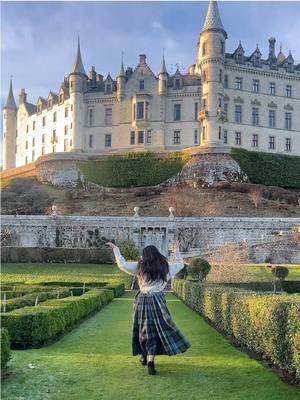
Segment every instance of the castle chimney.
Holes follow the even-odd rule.
[[[27,101],[27,92],[26,94],[24,87],[23,89],[22,87],[21,92],[19,96],[19,104],[25,104]]]
[[[145,64],[146,62],[146,55],[144,54],[142,54],[138,57],[140,57],[140,64]]]

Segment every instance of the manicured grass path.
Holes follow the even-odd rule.
[[[138,358],[131,355],[132,302],[135,292],[127,292],[124,296],[115,299],[102,310],[56,343],[45,348],[23,351],[14,351],[10,369],[11,374],[2,381],[2,400],[151,400],[155,399],[168,400],[253,400],[299,400],[300,395],[297,389],[284,383],[273,372],[234,348],[218,333],[172,294],[167,294],[168,307],[176,323],[193,345],[187,352],[176,356],[156,356],[157,376],[148,376],[147,367],[139,365]],[[37,368],[31,369],[27,365],[31,363]]]

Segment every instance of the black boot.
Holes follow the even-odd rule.
[[[151,375],[155,375],[156,373],[155,367],[154,365],[154,361],[149,361],[147,365],[148,365],[148,374]]]
[[[139,362],[143,365],[147,365],[147,355],[141,355],[140,360],[139,358]]]

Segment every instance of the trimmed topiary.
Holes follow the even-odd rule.
[[[211,268],[211,266],[208,261],[200,257],[193,257],[187,267],[188,273],[193,279],[201,281],[205,280]]]

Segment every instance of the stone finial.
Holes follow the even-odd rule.
[[[174,214],[175,208],[171,206],[170,208],[169,206],[169,213],[170,211],[169,218],[174,218]]]
[[[52,212],[51,215],[53,216],[57,216],[58,215],[57,212],[58,208],[57,205],[53,204],[51,210],[52,208]]]
[[[137,206],[135,206],[133,210],[135,212],[134,217],[139,217],[138,210],[139,212],[139,207]]]

